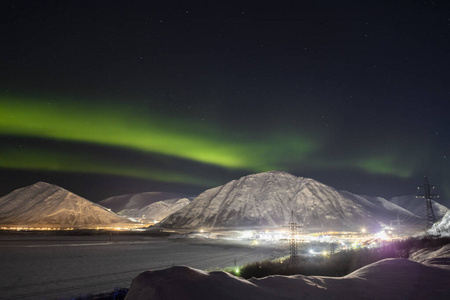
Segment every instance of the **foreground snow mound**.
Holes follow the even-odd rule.
[[[157,300],[180,299],[190,300],[199,299],[269,300],[276,299],[343,299],[347,298],[356,299],[449,299],[448,279],[450,275],[450,269],[430,266],[404,259],[385,259],[362,268],[346,276],[337,278],[317,276],[270,276],[259,279],[244,280],[223,272],[214,272],[208,273],[188,267],[174,267],[162,270],[145,272],[140,274],[133,280],[126,300],[137,300],[152,299]]]
[[[215,272],[207,273],[199,270],[184,266],[177,266],[166,269],[155,271],[149,271],[141,273],[132,281],[130,290],[127,295],[126,299],[130,300],[151,299],[182,299],[186,300],[197,299],[258,299],[254,296],[262,297],[262,293],[251,283],[224,272]],[[276,294],[271,294],[273,298]]]
[[[231,227],[281,227],[289,222],[292,210],[296,218],[296,222],[310,229],[329,230],[354,230],[355,228],[366,227],[370,229],[378,229],[380,222],[388,223],[399,214],[408,218],[420,218],[401,208],[385,200],[380,200],[372,202],[347,192],[342,192],[309,178],[297,177],[285,172],[271,171],[246,176],[218,187],[207,190],[194,199],[191,203],[162,221],[161,226],[172,228]]]
[[[105,208],[70,192],[58,186],[43,182],[39,182],[30,186],[18,189],[5,196],[0,198],[0,224],[10,226],[54,227],[92,228],[99,226],[118,226],[132,223],[127,220],[109,211]]]
[[[429,231],[428,229],[428,234],[435,235],[446,236],[450,236],[450,211],[448,211],[441,220],[433,224],[432,228]]]

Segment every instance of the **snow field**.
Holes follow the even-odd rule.
[[[109,237],[103,236],[71,237],[56,237],[26,238],[12,239],[8,237],[0,236],[0,292],[0,299],[67,299],[72,296],[113,290],[114,287],[129,287],[133,278],[143,271],[162,269],[177,265],[184,265],[204,270],[213,270],[234,265],[234,260],[239,265],[255,261],[271,258],[275,258],[274,253],[280,252],[271,248],[234,246],[193,243],[176,239],[124,236],[113,237],[113,243],[108,242]]]

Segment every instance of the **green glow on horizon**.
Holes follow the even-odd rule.
[[[367,155],[362,147],[350,156],[329,157],[330,147],[323,136],[294,132],[281,126],[263,134],[250,132],[245,128],[238,130],[212,122],[183,118],[129,105],[103,101],[79,101],[55,98],[25,98],[0,96],[0,134],[14,136],[51,139],[64,141],[88,143],[109,147],[117,147],[145,153],[163,155],[233,170],[245,170],[251,172],[262,172],[272,170],[290,171],[303,168],[321,170],[329,168],[355,169],[372,174],[395,176],[405,178],[412,176],[418,164],[412,153],[405,153],[395,141],[385,142],[383,154]],[[82,154],[83,159],[64,153],[47,153],[37,150],[33,152],[25,151],[21,153],[0,153],[0,167],[22,169],[83,172],[126,176],[130,177],[152,179],[168,182],[190,183],[204,186],[217,184],[183,174],[158,170],[145,170],[136,166],[130,166],[114,162],[94,160],[86,153]]]
[[[427,148],[415,149],[410,149],[409,153],[405,153],[402,145],[391,143],[393,144],[389,144],[389,149],[384,149],[384,152],[376,154],[365,154],[371,151],[362,147],[353,153],[347,156],[332,160],[317,160],[317,158],[311,163],[318,169],[324,170],[328,168],[337,169],[341,169],[358,170],[368,174],[393,176],[404,179],[412,177],[417,169],[419,168],[420,162],[418,159],[420,151],[427,151]]]
[[[117,104],[80,101],[58,101],[50,98],[45,100],[41,99],[34,100],[25,98],[0,97],[0,134],[29,137],[46,138],[58,140],[89,143],[110,146],[127,148],[144,152],[161,154],[231,169],[247,169],[253,171],[263,171],[286,168],[286,152],[291,160],[300,161],[317,148],[317,142],[309,137],[284,133],[282,138],[276,133],[264,137],[257,141],[248,139],[240,132],[239,138],[235,132],[227,131],[214,124],[172,117],[163,116],[153,111],[143,111]]]
[[[400,166],[394,162],[396,161],[394,156],[383,156],[381,157],[373,157],[364,159],[357,163],[357,167],[358,167],[368,172],[373,174],[390,175],[394,175],[401,178],[408,178],[412,176],[414,172],[414,166]]]

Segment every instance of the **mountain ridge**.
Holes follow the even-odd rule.
[[[174,228],[209,227],[237,227],[256,226],[279,227],[288,223],[292,211],[294,211],[294,221],[310,228],[360,229],[361,226],[376,228],[380,228],[381,223],[386,224],[399,213],[417,221],[419,217],[400,207],[380,197],[375,197],[370,201],[363,197],[344,191],[339,191],[322,183],[310,178],[298,177],[283,171],[270,171],[262,173],[248,175],[211,189],[205,191],[195,198],[190,204],[161,221],[161,226]]]
[[[117,215],[100,205],[90,201],[58,186],[41,181],[32,185],[14,190],[14,191],[0,198],[0,224],[4,225],[37,226],[84,228],[91,228],[97,226],[107,226],[115,224],[127,224],[131,226],[132,222]]]

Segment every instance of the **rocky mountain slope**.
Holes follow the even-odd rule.
[[[113,212],[118,213],[125,210],[131,210],[138,211],[151,204],[162,201],[172,204],[183,198],[193,199],[194,198],[189,195],[177,193],[159,192],[144,192],[146,193],[131,194],[116,196],[105,199],[97,203],[112,210]]]
[[[108,208],[119,215],[137,221],[147,223],[159,222],[166,217],[187,205],[194,198],[184,194],[163,192],[146,192],[144,193],[132,194],[116,196],[99,201],[98,204]]]
[[[425,219],[426,219],[426,206],[425,199],[421,198],[417,198],[413,195],[408,196],[404,196],[391,198],[389,201]],[[436,201],[432,200],[433,211],[437,220],[441,219],[449,209],[445,206],[441,204]]]
[[[134,219],[141,222],[148,223],[158,222],[179,210],[190,203],[189,199],[183,198],[174,202],[174,199],[162,201],[155,202],[146,206],[141,209],[124,209],[117,214],[129,218]]]
[[[122,225],[126,224],[131,225],[131,222],[113,213],[105,208],[57,186],[43,182],[39,182],[30,186],[18,189],[5,196],[0,198],[0,224],[8,226],[57,227],[90,228],[101,226]]]
[[[274,227],[280,227],[288,223],[290,219],[291,211],[294,212],[295,221],[309,229],[322,229],[326,230],[335,229],[358,230],[362,227],[378,229],[381,223],[389,224],[389,221],[399,214],[415,221],[420,220],[418,216],[381,198],[370,201],[366,198],[346,192],[342,192],[309,178],[297,177],[285,172],[272,171],[247,176],[232,181],[224,185],[205,191],[193,200],[190,204],[163,220],[160,226],[175,228],[224,227],[251,227],[255,226]]]

